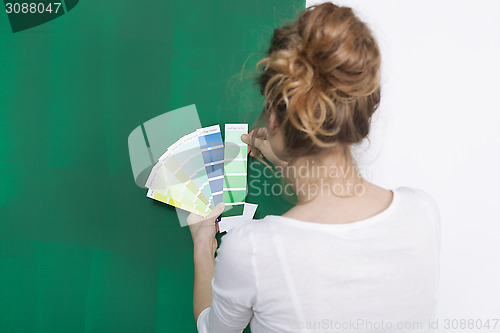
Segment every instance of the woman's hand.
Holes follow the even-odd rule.
[[[212,289],[211,282],[213,278],[215,262],[214,255],[217,249],[217,241],[215,236],[218,229],[217,218],[223,212],[225,205],[221,202],[205,217],[192,213],[188,216],[187,221],[192,236],[194,247],[193,255],[194,263],[194,272],[193,307],[195,320],[197,320],[201,312],[205,309],[211,306],[212,294]]]
[[[217,248],[217,241],[215,237],[216,233],[218,230],[218,222],[216,221],[223,211],[225,206],[223,202],[220,202],[207,216],[203,217],[194,213],[192,213],[188,216],[187,221],[192,237],[195,250],[200,249],[204,250],[209,249],[213,255]]]
[[[287,165],[287,162],[281,160],[276,156],[272,150],[268,136],[267,128],[263,127],[261,128],[257,128],[251,131],[248,135],[244,133],[241,137],[241,140],[248,145],[248,152],[250,156],[255,157],[264,157],[275,166],[281,166],[283,167]]]

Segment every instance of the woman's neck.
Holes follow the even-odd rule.
[[[285,175],[297,194],[298,204],[283,215],[300,220],[327,223],[347,223],[357,221],[377,214],[389,206],[393,198],[392,192],[376,185],[362,178],[356,167],[351,155],[329,153],[325,153],[311,157],[303,157],[290,162]]]
[[[365,182],[359,173],[350,154],[341,152],[325,152],[311,156],[305,156],[296,159],[287,165],[285,177],[294,189],[299,203],[319,199],[322,197],[328,198],[337,197],[344,198],[362,194]]]

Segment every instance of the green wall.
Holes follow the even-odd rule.
[[[274,28],[295,17],[305,6],[304,0],[202,1],[136,1],[126,0],[82,1],[70,12],[44,25],[13,34],[5,13],[0,16],[0,332],[196,332],[192,311],[192,290],[193,276],[192,243],[188,229],[179,227],[174,209],[145,197],[146,190],[135,186],[128,155],[127,138],[131,131],[145,121],[170,110],[196,103],[203,126],[228,122],[254,122],[262,107],[262,99],[245,74],[238,76],[247,57],[257,51],[264,51]],[[283,213],[290,205],[280,197],[263,198],[250,192],[247,201],[260,203],[258,216]],[[246,67],[250,71],[263,53],[258,53],[248,59]]]

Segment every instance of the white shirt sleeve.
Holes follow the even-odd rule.
[[[257,291],[257,280],[253,249],[251,238],[251,234],[244,234],[241,227],[232,230],[222,237],[221,244],[217,252],[217,256],[215,260],[214,276],[212,282],[212,301],[211,306],[203,311],[198,318],[197,323],[197,328],[200,333],[208,333],[212,332],[223,333],[229,333],[242,332],[250,321],[253,315],[252,307],[255,302]]]

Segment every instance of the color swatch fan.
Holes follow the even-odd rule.
[[[146,187],[149,188],[147,196],[154,199],[168,204],[200,215],[205,217],[214,207],[214,201],[200,142],[203,142],[202,128],[181,138],[169,147],[165,153],[160,157],[151,172],[146,183]]]
[[[205,216],[219,203],[223,201],[224,177],[224,146],[219,125],[199,129],[181,138],[169,147],[165,153],[160,157],[151,172],[146,183],[148,190],[147,196],[162,202],[200,215]]]

